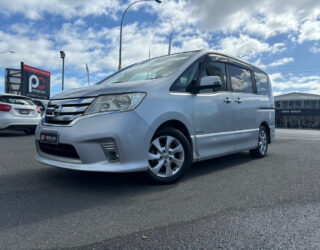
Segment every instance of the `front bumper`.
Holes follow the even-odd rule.
[[[105,114],[100,114],[96,116],[90,117],[80,120],[71,126],[50,126],[40,124],[36,131],[36,142],[37,154],[35,159],[40,162],[49,165],[63,168],[86,171],[107,172],[124,172],[145,171],[148,169],[147,156],[150,138],[148,131],[149,127],[147,123],[137,114],[133,111],[128,112],[124,112]],[[76,159],[54,155],[47,152],[43,152],[39,146],[40,136],[40,132],[58,132],[59,144],[67,144],[73,146],[79,157],[80,158]],[[114,139],[120,161],[116,162],[108,161],[107,157],[103,148],[102,144],[110,139]]]

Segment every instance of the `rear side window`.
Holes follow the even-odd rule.
[[[0,102],[11,104],[26,105],[34,105],[34,104],[31,100],[24,98],[17,97],[5,96],[0,96]]]
[[[230,65],[230,74],[232,90],[236,92],[253,93],[253,86],[252,82],[251,71],[248,69],[247,69],[232,65]]]
[[[254,73],[256,82],[257,92],[258,95],[268,95],[269,93],[269,84],[267,75],[264,73],[259,71],[255,71]]]

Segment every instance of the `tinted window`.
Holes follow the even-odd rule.
[[[301,108],[301,101],[295,101],[295,108]]]
[[[191,82],[197,78],[199,70],[199,61],[198,61],[194,63],[175,81],[170,90],[171,91],[183,92],[190,91],[189,87],[190,89]]]
[[[253,92],[252,80],[251,79],[251,74],[250,70],[235,66],[234,65],[230,65],[230,73],[232,90],[236,92],[240,92],[251,93]]]
[[[281,103],[281,107],[284,108],[288,108],[288,101],[282,101]]]
[[[280,108],[280,101],[276,101],[275,104],[276,108]]]
[[[12,104],[25,105],[34,105],[34,103],[30,100],[22,97],[6,96],[0,96],[0,102]]]
[[[294,101],[289,101],[289,108],[294,108]]]
[[[202,72],[201,77],[206,76],[217,76],[220,78],[222,85],[223,86],[219,89],[216,88],[215,91],[225,91],[226,89],[226,64],[222,62],[211,62],[207,64],[205,70]],[[204,93],[213,92],[213,90],[211,89],[204,89],[200,91],[200,93]]]
[[[255,71],[254,73],[255,77],[257,90],[257,94],[262,95],[268,95],[269,93],[268,82],[268,78],[266,74],[262,72],[258,71]]]
[[[304,103],[304,108],[310,108],[310,100],[305,100]]]

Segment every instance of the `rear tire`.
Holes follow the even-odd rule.
[[[147,174],[151,181],[157,184],[169,184],[173,183],[182,178],[185,173],[190,166],[192,161],[192,152],[190,144],[185,135],[178,130],[173,128],[166,127],[156,132],[150,144],[148,154],[148,164],[149,166]]]
[[[259,130],[258,139],[258,143],[257,148],[254,149],[249,151],[252,156],[256,158],[262,158],[266,156],[268,148],[268,134],[267,130],[264,126],[260,126]]]

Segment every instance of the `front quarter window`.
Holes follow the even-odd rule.
[[[190,91],[190,86],[193,80],[196,80],[199,70],[199,61],[198,61],[194,63],[176,80],[172,86],[171,85],[170,91],[177,92],[185,92]]]

